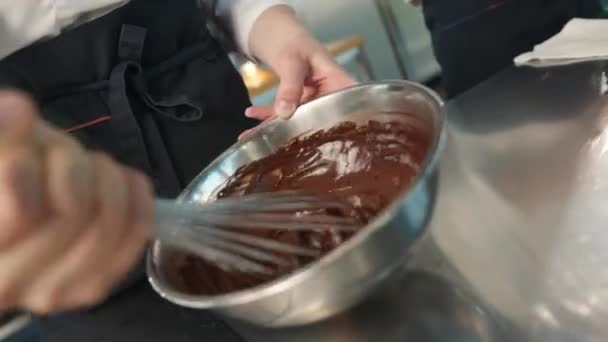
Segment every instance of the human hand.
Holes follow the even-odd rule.
[[[325,49],[297,19],[290,7],[278,5],[266,10],[257,20],[250,34],[250,46],[254,54],[269,65],[278,76],[280,81],[274,105],[270,106],[254,106],[247,109],[244,115],[260,120],[265,120],[275,116],[288,119],[295,111],[299,105],[322,95],[353,85],[354,81],[332,58]],[[245,132],[241,137],[249,133]]]
[[[38,110],[28,98],[14,92],[2,91],[0,95],[0,198],[0,313],[4,310],[21,309],[43,314],[91,305],[101,301],[138,260],[143,251],[151,222],[153,198],[150,186],[146,178],[137,172],[121,166],[103,154],[86,152],[74,139],[38,119]]]

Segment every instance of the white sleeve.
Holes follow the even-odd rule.
[[[0,59],[43,38],[55,36],[61,33],[62,29],[74,23],[81,14],[94,12],[95,16],[100,16],[121,5],[125,4],[128,0],[0,0]]]
[[[287,5],[286,0],[218,0],[215,14],[231,28],[235,40],[239,48],[245,53],[250,55],[249,44],[249,34],[256,19],[267,9],[276,5]]]
[[[0,58],[3,58],[20,49],[42,38],[51,34],[58,34],[60,31],[56,18],[53,1],[37,0],[0,0]]]
[[[128,0],[0,0],[0,59],[43,38],[60,34],[62,29],[74,23],[83,14],[92,14],[92,17],[98,17],[128,2]],[[248,40],[251,29],[255,21],[263,11],[275,5],[286,4],[286,0],[218,0],[215,14],[221,18],[232,29],[235,40],[242,51],[249,54]]]

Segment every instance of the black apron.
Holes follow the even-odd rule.
[[[559,32],[568,21],[575,17],[598,17],[607,15],[602,10],[599,0],[423,0],[423,7],[427,26],[431,32],[436,58],[442,69],[442,80],[448,97],[456,96],[488,78],[499,71],[512,65],[516,56],[531,49],[535,46]]]
[[[19,51],[0,61],[0,85],[25,90],[34,96],[42,110],[44,119],[73,135],[88,148],[107,152],[120,162],[143,171],[153,179],[157,194],[166,197],[176,196],[210,161],[235,142],[239,133],[256,124],[242,115],[250,104],[246,88],[227,55],[207,30],[205,9],[195,0],[135,0],[105,16],[67,31],[55,38],[37,43]],[[168,341],[177,336],[182,340],[239,340],[230,330],[206,313],[181,309],[156,296],[145,282],[140,269],[134,286],[93,310],[54,317],[42,321],[42,336],[44,341],[95,341],[94,332],[100,340],[121,341]]]
[[[239,132],[252,126],[252,122],[243,115],[244,110],[250,103],[243,82],[224,51],[208,32],[204,11],[195,0],[137,0],[101,18],[68,31],[56,38],[33,45],[0,61],[0,82],[5,86],[19,87],[34,95],[42,109],[45,119],[74,135],[89,148],[106,151],[122,163],[140,169],[153,178],[159,196],[175,196],[197,174],[222,151],[235,142]]]

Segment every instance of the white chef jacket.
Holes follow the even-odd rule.
[[[59,35],[65,28],[95,19],[108,13],[128,3],[131,0],[0,0],[0,59],[41,39]],[[239,48],[245,53],[249,53],[248,42],[249,34],[254,22],[262,12],[274,5],[285,4],[284,0],[217,0],[215,14],[230,27]],[[176,7],[181,0],[174,0]],[[198,0],[205,2],[209,0]]]

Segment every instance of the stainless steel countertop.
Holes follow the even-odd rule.
[[[359,307],[327,322],[293,329],[269,330],[231,323],[248,341],[336,342],[379,341],[607,341],[608,334],[608,96],[602,96],[602,73],[599,63],[550,69],[509,69],[446,105],[450,123],[450,139],[441,165],[438,202],[429,233],[418,246],[409,264],[370,299]]]

